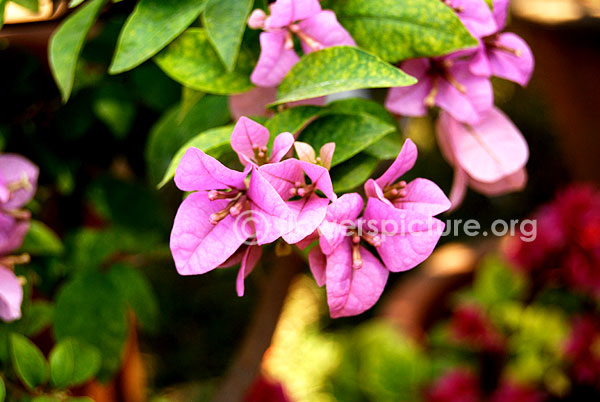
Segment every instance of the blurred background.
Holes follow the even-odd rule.
[[[470,191],[462,207],[441,219],[478,219],[485,229],[496,219],[539,218],[537,240],[529,244],[514,239],[444,237],[434,255],[422,266],[407,273],[392,275],[381,301],[372,310],[358,317],[330,320],[323,289],[317,288],[307,268],[293,282],[271,345],[263,359],[261,376],[248,395],[248,400],[281,401],[477,401],[600,400],[600,319],[598,300],[600,289],[600,126],[600,1],[591,0],[514,0],[511,28],[529,42],[536,59],[536,70],[528,89],[503,81],[494,81],[497,103],[524,133],[530,147],[529,184],[522,193],[489,199]],[[63,106],[47,64],[47,39],[68,11],[65,2],[23,0],[8,4],[0,37],[0,146],[3,151],[23,154],[40,166],[40,186],[32,214],[62,237],[66,248],[58,255],[33,259],[40,285],[38,299],[51,298],[68,272],[87,265],[120,262],[144,274],[139,306],[135,310],[139,331],[129,330],[126,363],[116,380],[105,384],[87,384],[85,392],[97,400],[202,400],[208,397],[238,349],[260,292],[260,272],[248,278],[245,298],[238,298],[234,292],[235,270],[220,270],[198,277],[180,277],[175,271],[168,247],[169,230],[181,195],[172,183],[159,191],[154,188],[172,155],[189,136],[231,120],[226,96],[203,95],[182,104],[181,87],[163,74],[151,61],[130,72],[113,77],[106,72],[118,33],[135,2],[123,1],[105,11],[85,47],[77,71],[73,97]],[[424,118],[402,122],[405,134],[418,144],[421,157],[411,175],[433,179],[449,193],[453,174],[436,149],[432,120]],[[160,143],[166,129],[174,143]]]

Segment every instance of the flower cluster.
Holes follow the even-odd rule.
[[[12,321],[20,318],[23,293],[21,283],[14,271],[14,265],[29,261],[27,256],[14,256],[8,255],[20,247],[29,228],[30,213],[22,209],[24,205],[30,201],[34,195],[38,176],[38,168],[26,159],[18,155],[8,154],[1,154],[0,159],[0,319],[6,321]]]
[[[232,133],[231,144],[245,168],[242,172],[233,170],[196,148],[189,148],[181,160],[175,175],[175,181],[180,190],[193,192],[183,201],[176,216],[171,236],[171,248],[178,272],[183,275],[203,274],[216,268],[241,264],[236,287],[239,296],[244,294],[244,278],[251,272],[261,256],[261,246],[282,238],[285,242],[304,248],[318,240],[309,253],[310,266],[318,285],[326,284],[331,316],[336,317],[359,314],[374,305],[381,295],[389,273],[409,270],[430,256],[443,231],[444,223],[432,217],[450,208],[450,202],[434,182],[424,179],[416,179],[408,183],[397,180],[416,163],[417,147],[408,139],[395,161],[382,176],[365,184],[365,190],[368,200],[365,211],[362,197],[356,193],[346,194],[338,198],[334,192],[329,172],[335,144],[323,145],[318,158],[310,145],[295,141],[290,133],[279,134],[273,141],[272,151],[269,156],[269,133],[266,128],[244,116],[237,123]],[[299,157],[283,159],[293,147]]]
[[[494,107],[493,93],[490,77],[495,76],[510,80],[524,86],[530,79],[534,65],[532,52],[524,41],[514,34],[502,32],[506,25],[508,0],[493,0],[493,12],[484,0],[445,0],[446,4],[454,9],[465,26],[480,44],[475,48],[463,50],[437,58],[408,60],[401,65],[402,70],[418,79],[418,83],[408,87],[392,88],[387,97],[386,106],[391,112],[407,116],[424,116],[429,108],[436,106],[442,109],[437,125],[438,142],[445,158],[455,168],[455,179],[450,198],[454,209],[460,204],[468,186],[486,195],[492,196],[521,189],[525,185],[527,178],[524,167],[528,159],[528,147],[520,132],[503,113]]]

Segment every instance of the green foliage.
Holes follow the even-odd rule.
[[[72,338],[66,338],[57,344],[53,349],[50,354],[49,360],[50,364],[50,375],[52,385],[58,388],[64,388],[76,386],[84,383],[93,377],[100,369],[102,359],[98,349]]]
[[[106,0],[91,0],[68,17],[54,33],[50,39],[49,50],[49,60],[51,69],[62,96],[63,102],[65,102],[69,99],[73,86],[76,65],[84,42],[100,11]]]
[[[336,0],[329,3],[337,15],[341,23],[350,33],[360,47],[390,62],[397,62],[411,58],[438,56],[446,54],[459,49],[477,46],[477,40],[471,36],[452,9],[439,0],[381,0],[375,1],[353,0]]]
[[[40,221],[32,220],[30,226],[30,228],[27,234],[21,249],[23,251],[38,256],[56,256],[61,254],[64,248],[60,238],[48,227]]]
[[[217,94],[232,94],[244,92],[252,88],[249,77],[255,63],[252,54],[246,49],[242,48],[239,54],[238,66],[233,72],[228,72],[209,40],[206,30],[201,28],[190,28],[153,59],[168,76],[187,87],[201,91]]]
[[[4,401],[6,397],[6,387],[3,379],[0,376],[0,402],[4,402]]]
[[[179,35],[195,20],[205,7],[206,0],[139,0],[133,12],[128,18],[119,36],[116,50],[109,70],[110,74],[117,74],[134,68],[153,56]]]
[[[69,338],[75,338],[97,348],[102,356],[102,363],[98,378],[103,379],[109,379],[121,365],[122,354],[129,328],[127,313],[127,302],[110,278],[100,273],[90,272],[78,275],[65,284],[59,292],[56,301],[55,317],[53,330],[56,338],[59,342]]]
[[[232,125],[211,129],[201,133],[191,139],[182,146],[172,158],[164,175],[157,187],[160,188],[173,178],[178,165],[186,151],[191,147],[199,148],[208,154],[218,158],[224,147],[228,147],[231,137],[233,129]]]
[[[264,124],[269,131],[272,139],[278,134],[284,132],[289,132],[295,135],[312,120],[320,114],[323,109],[317,106],[299,106],[287,109],[277,114]]]
[[[473,287],[473,295],[479,303],[486,307],[491,309],[505,302],[519,299],[525,289],[523,280],[517,273],[512,270],[497,256],[490,256],[484,261],[477,272]]]
[[[336,147],[332,162],[332,167],[347,160],[380,139],[394,131],[395,127],[369,115],[343,114],[331,114],[323,117],[310,124],[301,134],[299,139],[310,144],[316,149],[329,142],[336,142]]]
[[[206,96],[201,99],[183,116],[181,106],[177,106],[166,112],[157,123],[153,126],[149,136],[145,156],[149,173],[149,177],[152,183],[158,183],[163,176],[177,151],[188,142],[209,129],[227,124],[230,119],[226,98],[218,96]]]
[[[37,13],[39,10],[39,1],[37,0],[10,0],[10,1],[23,7],[27,9],[32,12]]]
[[[377,166],[378,164],[378,158],[365,153],[360,153],[347,161],[336,166],[332,169],[330,173],[333,183],[334,191],[338,193],[343,193],[354,189],[365,182],[371,175]]]
[[[208,37],[228,71],[232,72],[235,66],[239,51],[248,16],[253,6],[254,0],[208,0],[202,21],[207,33]]]
[[[0,29],[2,29],[4,22],[4,11],[8,0],[0,0]]]
[[[153,331],[157,329],[158,325],[159,311],[158,302],[151,285],[146,276],[140,271],[122,264],[112,266],[108,273],[108,277],[123,296],[134,313],[136,318],[144,329]]]
[[[54,313],[54,308],[52,304],[48,302],[39,300],[35,300],[27,305],[22,306],[22,318],[18,321],[12,324],[15,331],[17,331],[29,337],[33,337],[39,334],[46,329],[52,324]]]
[[[277,100],[274,105],[312,98],[355,89],[368,88],[400,87],[411,85],[417,82],[414,78],[373,55],[355,47],[341,46],[329,48],[303,56],[283,80],[278,89]]]
[[[48,378],[48,364],[43,354],[35,344],[22,335],[14,333],[10,336],[11,357],[14,369],[19,378],[28,388],[33,389],[45,383]]]

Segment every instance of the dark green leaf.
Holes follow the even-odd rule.
[[[303,56],[287,75],[279,87],[276,101],[274,105],[317,97],[355,89],[368,88],[380,88],[406,86],[416,83],[415,79],[377,57],[360,49],[353,47],[344,46],[329,48]]]
[[[252,8],[254,0],[208,0],[202,20],[209,38],[228,71],[233,72],[239,51],[248,16]]]
[[[331,113],[352,114],[357,114],[370,115],[379,119],[391,125],[396,126],[397,124],[396,120],[381,104],[371,100],[360,98],[349,98],[336,101],[328,104],[326,110]]]
[[[48,227],[40,221],[32,220],[30,227],[23,244],[21,250],[36,256],[53,256],[60,255],[63,251],[63,245],[59,237]]]
[[[336,0],[330,4],[342,24],[351,34],[359,46],[390,62],[396,62],[411,58],[437,56],[446,54],[459,49],[477,46],[477,40],[471,36],[452,9],[439,0],[381,0],[375,1],[353,0]]]
[[[86,0],[71,0],[69,3],[69,8],[73,8],[79,5],[84,1]]]
[[[175,154],[172,158],[162,180],[157,186],[159,188],[163,187],[165,184],[173,178],[180,161],[188,148],[193,147],[199,148],[208,154],[214,157],[219,157],[219,153],[224,145],[226,145],[230,142],[233,129],[233,126],[226,126],[208,130],[196,136],[183,145]]]
[[[400,152],[403,144],[403,140],[399,133],[395,132],[387,135],[367,148],[366,148],[364,152],[381,160],[391,160],[396,158]]]
[[[251,70],[255,63],[251,54],[243,48],[240,50],[238,66],[233,72],[228,72],[211,44],[205,30],[200,28],[190,28],[154,58],[156,62],[166,74],[183,85],[196,90],[217,94],[232,94],[244,92],[253,88],[249,78]]]
[[[129,100],[123,98],[107,95],[109,96],[100,96],[94,101],[93,108],[96,117],[106,125],[116,138],[123,139],[127,136],[132,126],[135,116],[136,109],[134,104]]]
[[[30,304],[23,307],[23,317],[18,321],[14,323],[18,331],[29,337],[33,337],[37,335],[45,329],[49,327],[52,322],[54,309],[52,304],[49,302],[39,300],[35,300]]]
[[[323,108],[316,106],[298,106],[282,111],[274,116],[266,122],[265,126],[269,131],[272,139],[278,134],[284,132],[289,132],[295,135],[306,125],[323,111]]]
[[[215,96],[206,96],[200,99],[183,117],[179,106],[173,108],[163,115],[151,130],[146,148],[145,155],[151,182],[156,184],[163,177],[173,157],[184,144],[208,129],[226,124],[230,119],[227,101],[227,97]]]
[[[6,398],[6,389],[4,381],[1,376],[0,378],[0,402],[4,402],[5,398]]]
[[[93,377],[100,369],[102,359],[98,349],[72,338],[67,338],[58,343],[51,352],[49,357],[50,365],[50,374],[52,385],[59,388],[64,388],[79,385],[84,383]]]
[[[33,389],[38,386],[43,384],[47,381],[48,375],[48,364],[44,356],[37,346],[25,337],[19,334],[14,333],[10,335],[11,352],[11,356],[14,368],[18,377],[28,388]]]
[[[124,265],[115,265],[109,270],[108,277],[119,290],[125,299],[133,310],[137,319],[144,329],[155,330],[157,327],[159,312],[158,302],[151,285],[147,278],[139,271]]]
[[[8,1],[9,0],[0,0],[0,29],[3,27],[4,21],[5,8]]]
[[[395,131],[395,127],[369,115],[337,114],[332,114],[321,117],[309,125],[301,134],[299,139],[310,144],[316,149],[329,142],[336,142],[336,147],[332,162],[332,167],[345,161],[385,136]]]
[[[107,276],[96,272],[90,272],[78,276],[70,281],[59,291],[56,302],[54,328],[55,338],[60,341],[70,338],[75,338],[98,348],[102,356],[102,368],[99,374],[101,380],[109,379],[121,365],[121,358],[128,332],[127,304],[121,295],[118,289]]]
[[[39,0],[8,0],[23,7],[36,14],[39,10]]]
[[[119,36],[117,47],[109,72],[115,74],[132,69],[153,56],[180,34],[195,20],[204,8],[206,0],[140,0],[126,22]]]
[[[333,168],[330,173],[333,183],[334,191],[337,193],[347,192],[354,189],[365,182],[371,175],[378,163],[378,158],[362,153],[355,156],[349,160]]]
[[[50,39],[49,50],[49,60],[51,69],[56,82],[60,90],[64,103],[69,99],[73,85],[77,61],[85,40],[100,11],[106,0],[91,0],[68,17],[54,33]]]

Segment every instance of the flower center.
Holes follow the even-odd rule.
[[[483,41],[486,47],[500,50],[511,54],[517,57],[522,57],[522,50],[518,49],[511,48],[504,45],[499,42],[499,36],[496,34],[483,38]]]
[[[23,173],[20,179],[16,181],[7,184],[6,188],[11,192],[14,192],[23,189],[30,191],[32,190],[32,187],[28,177],[25,173]]]
[[[433,76],[433,86],[431,90],[424,100],[424,104],[428,107],[433,107],[435,104],[435,100],[439,92],[439,79],[443,79],[447,81],[461,93],[466,94],[467,90],[465,86],[456,80],[456,79],[449,70],[453,65],[453,61],[448,59],[440,61],[432,59],[429,74]]]
[[[379,247],[382,242],[381,236],[375,234],[365,233],[360,233],[355,229],[349,229],[349,233],[347,233],[351,236],[352,246],[352,265],[353,269],[360,269],[363,264],[362,258],[360,252],[360,244],[362,240],[374,247]]]
[[[290,196],[291,197],[293,197],[297,196],[303,198],[309,196],[314,192],[315,188],[315,184],[306,184],[302,182],[298,181],[296,182],[295,182],[293,187],[289,190]]]
[[[263,165],[267,163],[268,163],[268,156],[267,158],[268,151],[268,147],[264,146],[260,147],[259,145],[255,144],[254,144],[252,148],[253,150],[255,160],[258,165]]]
[[[294,33],[314,51],[320,50],[324,48],[322,44],[301,30],[297,24],[293,24],[289,26],[289,30]],[[287,47],[287,40],[286,45]],[[293,41],[292,46],[293,48]]]
[[[229,199],[231,200],[224,209],[216,213],[211,214],[209,219],[211,224],[215,225],[230,215],[233,217],[238,216],[245,208],[248,202],[248,199],[244,191],[233,189],[229,191],[210,190],[207,197],[212,201],[220,199]]]
[[[384,188],[384,197],[393,202],[397,199],[407,197],[408,193],[406,189],[407,185],[406,181],[401,181],[397,183]]]

